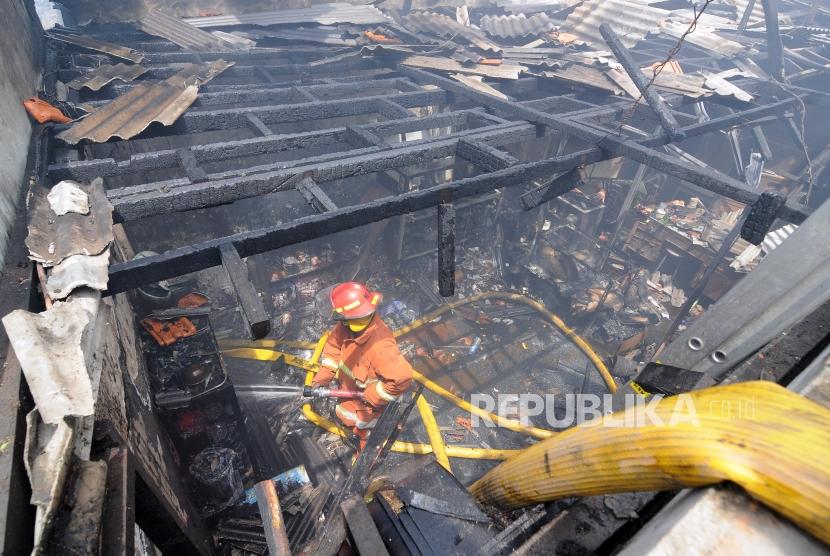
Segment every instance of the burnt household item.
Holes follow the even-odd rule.
[[[209,298],[205,295],[198,292],[190,292],[180,298],[177,302],[177,307],[183,309],[191,309],[208,305],[210,302]]]
[[[217,511],[233,506],[242,500],[244,493],[243,482],[236,466],[237,453],[228,448],[208,447],[195,456],[189,467],[189,472],[199,487],[199,492],[205,503]]]
[[[172,292],[167,286],[167,281],[159,281],[161,282],[143,285],[137,289],[140,297],[146,303],[149,308],[154,308],[167,307],[172,297]],[[137,260],[158,255],[158,253],[151,251],[141,251],[134,256],[132,260]]]
[[[164,346],[170,346],[180,339],[192,336],[196,334],[197,330],[191,320],[186,317],[180,317],[174,320],[163,320],[152,318],[141,319],[140,323],[144,328],[159,345]]]

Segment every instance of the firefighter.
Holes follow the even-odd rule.
[[[406,391],[412,380],[413,371],[410,365],[400,352],[391,330],[375,312],[383,296],[356,282],[346,282],[333,287],[329,296],[335,319],[339,321],[330,333],[322,354],[320,370],[316,374],[312,387],[327,386],[336,376],[343,388],[364,391],[364,400],[346,400],[338,404],[335,410],[337,417],[359,437],[361,449],[365,446],[369,429],[373,428],[384,406],[396,399]]]

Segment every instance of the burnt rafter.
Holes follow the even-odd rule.
[[[452,80],[419,69],[400,66],[399,71],[419,82],[432,84],[454,93],[465,96],[483,104],[538,125],[544,125],[556,131],[568,134],[597,147],[612,156],[623,156],[688,182],[743,203],[750,204],[757,200],[759,193],[742,182],[711,169],[697,167],[683,160],[667,155],[611,132],[596,129],[583,123],[547,113],[484,93],[478,92]],[[811,212],[807,207],[789,202],[782,210],[780,217],[799,223]],[[671,142],[666,138],[666,143]]]
[[[476,196],[501,188],[528,184],[553,174],[569,170],[580,165],[593,163],[604,159],[604,153],[599,149],[589,149],[532,163],[520,164],[506,169],[381,199],[360,205],[343,208],[254,231],[237,234],[175,249],[158,255],[115,264],[110,267],[108,294],[120,293],[147,284],[220,265],[220,246],[229,244],[235,246],[241,258],[314,239],[400,215],[438,206],[448,198],[455,200]]]

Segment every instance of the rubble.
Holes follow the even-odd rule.
[[[826,116],[827,14],[819,11],[809,22],[801,2],[780,1],[784,80],[779,80],[763,14],[736,0],[716,0],[697,7],[640,0],[518,2],[430,0],[368,5],[333,4],[286,10],[213,13],[181,18],[160,7],[136,21],[50,30],[63,103],[89,115],[55,128],[55,157],[47,176],[58,185],[29,199],[31,256],[50,273],[43,287],[56,306],[38,316],[14,313],[3,321],[25,339],[13,343],[29,380],[32,368],[45,368],[84,395],[40,410],[45,423],[94,414],[95,381],[77,378],[81,320],[61,315],[92,291],[130,294],[155,411],[161,416],[179,466],[190,475],[201,514],[224,549],[263,553],[266,542],[251,485],[274,476],[293,551],[334,525],[327,501],[335,499],[342,480],[321,478],[319,469],[349,459],[349,439],[320,429],[298,400],[237,400],[234,387],[250,391],[265,385],[301,386],[320,335],[331,327],[325,288],[346,280],[362,280],[385,295],[378,315],[401,336],[400,349],[422,375],[440,386],[425,395],[448,449],[518,450],[536,441],[521,431],[475,427],[451,398],[521,392],[564,394],[607,393],[638,373],[675,332],[691,326],[827,198],[825,134],[810,118]],[[480,512],[448,512],[434,493],[382,487],[376,503],[384,516],[441,516],[484,525],[492,520]],[[749,212],[771,193],[781,195],[754,233],[760,247],[735,238]],[[453,456],[451,471],[465,485],[480,477],[493,463]],[[401,428],[402,441],[427,447],[419,418],[413,417]],[[265,463],[303,470],[289,490]],[[602,504],[620,521],[635,519],[638,513],[607,497]],[[109,266],[113,221],[119,222],[119,250]],[[29,381],[39,408],[46,402],[36,376]],[[72,343],[72,358],[60,353],[61,341]],[[48,361],[30,361],[32,346]]]

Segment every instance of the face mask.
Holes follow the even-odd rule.
[[[349,328],[352,332],[357,333],[361,332],[367,328],[371,322],[373,318],[374,314],[369,315],[369,316],[357,319],[348,320],[347,323]]]

